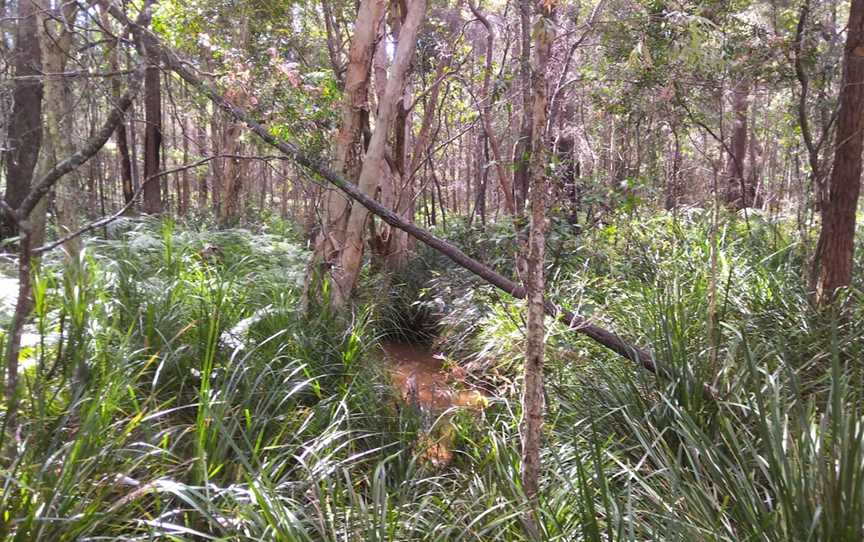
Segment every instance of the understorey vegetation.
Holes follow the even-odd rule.
[[[523,337],[518,300],[499,294],[430,252],[422,252],[402,274],[385,279],[371,272],[362,280],[363,302],[345,316],[320,305],[308,314],[299,313],[306,252],[294,233],[278,224],[212,233],[170,221],[126,220],[85,245],[76,274],[60,273],[60,262],[45,260],[34,280],[35,309],[22,354],[22,391],[19,435],[5,434],[3,445],[2,531],[8,539],[435,540],[528,540],[523,523],[527,507],[534,506],[542,540],[860,540],[864,451],[860,393],[864,316],[855,311],[842,318],[812,310],[800,271],[803,250],[786,224],[757,218],[730,221],[719,240],[717,341],[710,342],[704,307],[711,283],[706,215],[696,212],[685,215],[622,216],[590,233],[553,228],[547,244],[550,299],[645,334],[632,339],[654,346],[657,359],[670,369],[671,378],[656,378],[550,321],[547,341],[547,406],[541,487],[536,504],[527,506],[519,480],[518,398]],[[396,339],[429,342],[468,372],[466,385],[481,384],[491,399],[481,414],[462,413],[437,422],[452,426],[453,461],[441,467],[425,460],[422,415],[400,401],[376,344]],[[470,248],[493,262],[514,250],[514,240],[505,234]],[[471,227],[456,223],[447,233],[455,241],[471,234]],[[860,290],[842,292],[846,303],[860,307]],[[557,250],[569,253],[566,264],[554,259]],[[713,398],[702,393],[704,382],[716,390]]]

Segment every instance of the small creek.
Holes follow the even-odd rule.
[[[449,370],[444,368],[442,356],[422,345],[393,342],[382,342],[383,355],[390,366],[393,384],[399,391],[404,403],[418,409],[423,422],[416,446],[420,454],[421,461],[438,468],[448,465],[453,459],[454,428],[451,422],[452,413],[459,408],[479,412],[487,406],[487,396],[478,390],[464,389],[464,371],[457,367]]]
[[[382,344],[382,349],[388,362],[391,364],[393,383],[401,393],[406,402],[416,401],[419,407],[438,414],[452,407],[459,407],[477,410],[482,410],[487,402],[486,396],[477,390],[457,389],[462,371],[458,369],[448,371],[444,369],[442,357],[423,345],[393,342],[388,341]]]

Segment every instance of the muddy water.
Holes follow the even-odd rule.
[[[440,413],[452,407],[460,407],[482,411],[487,402],[486,396],[475,390],[459,389],[461,371],[457,369],[449,371],[444,369],[442,357],[426,347],[421,345],[393,342],[384,342],[382,346],[385,356],[391,365],[393,382],[406,402],[416,401],[420,407],[435,413]]]
[[[382,345],[384,356],[390,365],[393,382],[406,404],[416,405],[426,421],[415,445],[420,454],[420,461],[440,469],[453,461],[454,429],[450,419],[453,411],[458,408],[480,411],[487,405],[487,397],[479,391],[464,389],[460,381],[465,375],[459,368],[450,370],[444,369],[442,357],[426,347],[419,345],[385,341]]]

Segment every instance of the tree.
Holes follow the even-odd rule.
[[[525,492],[529,499],[535,499],[539,490],[540,454],[544,409],[544,392],[543,375],[545,332],[544,279],[544,249],[545,245],[547,144],[546,137],[547,115],[547,85],[546,76],[554,35],[554,1],[539,0],[537,10],[540,16],[534,31],[535,43],[531,75],[532,99],[532,150],[530,169],[530,229],[528,243],[526,290],[527,306],[527,320],[526,353],[523,372],[524,378],[522,397],[522,421],[520,427],[522,438],[522,479]]]
[[[483,134],[492,152],[495,168],[503,198],[505,210],[508,214],[514,214],[516,210],[512,185],[506,173],[500,150],[498,139],[492,127],[492,98],[490,94],[490,86],[492,74],[494,47],[494,30],[489,20],[472,1],[468,3],[472,12],[484,27],[487,33],[482,87],[479,96],[481,120],[483,127]]]
[[[149,50],[153,47],[148,46],[148,55],[144,86],[145,128],[144,151],[144,167],[142,183],[144,181],[144,212],[150,214],[160,214],[162,209],[161,181],[157,180],[160,169],[160,158],[162,143],[162,125],[160,69],[158,56]]]
[[[862,170],[862,149],[864,145],[864,0],[852,0],[843,59],[843,70],[836,130],[833,166],[828,186],[828,198],[822,209],[822,226],[815,255],[813,282],[817,303],[824,304],[833,299],[836,289],[851,284],[853,263],[855,225]]]
[[[404,90],[408,73],[416,46],[418,33],[425,14],[426,4],[425,0],[414,0],[407,5],[407,14],[401,29],[399,41],[382,100],[379,104],[375,128],[366,151],[357,187],[365,194],[372,195],[378,187],[383,172],[388,166],[385,161],[385,150],[388,136],[396,118],[398,105]],[[331,301],[335,307],[342,307],[346,304],[352,293],[361,269],[364,247],[364,239],[369,212],[364,206],[352,206],[347,224],[345,243],[340,255],[339,265],[335,269]]]
[[[67,78],[57,75],[65,72],[72,47],[74,21],[79,11],[78,4],[66,3],[54,9],[48,0],[39,0],[40,13],[39,24],[39,44],[41,49],[43,73],[55,75],[46,77],[43,83],[44,90],[42,110],[43,116],[43,137],[35,177],[43,177],[61,159],[72,154],[72,144],[73,124],[71,95]],[[55,206],[58,224],[65,234],[78,228],[79,201],[81,191],[77,177],[72,174],[66,182],[56,187],[57,201]],[[47,197],[41,200],[33,213],[31,239],[33,246],[41,245],[44,239],[45,217],[48,201]],[[78,242],[74,241],[66,247],[67,255],[78,252]]]
[[[125,205],[132,202],[134,191],[132,168],[127,135],[126,124],[125,120],[117,126],[115,137],[118,149],[118,158],[120,162],[121,179],[123,196]],[[108,54],[109,65],[112,72],[119,72],[120,68],[119,52],[121,43],[119,37],[111,44]],[[112,78],[112,96],[119,98],[121,94],[121,84],[119,78]],[[106,8],[102,5],[102,23],[105,28],[111,28],[111,21]]]
[[[520,17],[520,42],[519,69],[522,86],[521,90],[522,112],[520,120],[520,129],[513,153],[514,170],[513,177],[513,184],[516,212],[522,212],[527,198],[529,179],[529,171],[531,152],[532,109],[530,84],[531,64],[530,54],[531,42],[531,0],[518,0]]]
[[[37,34],[38,6],[34,0],[21,0],[18,4],[18,24],[16,30],[14,55],[15,79],[11,117],[8,129],[8,148],[5,152],[6,182],[5,201],[16,210],[29,190],[30,185],[37,162],[42,139],[42,113],[43,85],[40,77],[42,70],[41,50]],[[8,217],[4,217],[2,237],[10,237],[17,234],[17,225]]]
[[[740,81],[732,90],[733,120],[731,139],[727,147],[727,158],[724,175],[727,184],[726,189],[727,201],[731,207],[738,209],[749,207],[753,202],[753,187],[748,185],[745,175],[745,163],[747,147],[749,100],[749,90],[747,84]]]
[[[379,23],[383,17],[386,5],[386,0],[362,0],[359,6],[349,50],[345,75],[340,127],[335,139],[334,160],[334,169],[351,180],[356,177],[360,154],[362,154],[360,138],[362,129],[368,120],[368,93],[371,69]],[[350,211],[349,199],[334,189],[326,192],[325,208],[320,231],[317,236],[314,252],[310,260],[304,297],[307,304],[310,295],[319,287],[315,282],[323,279],[322,274],[327,273],[335,266],[345,241],[347,222]]]

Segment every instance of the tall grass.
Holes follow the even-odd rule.
[[[558,224],[549,239],[551,294],[556,301],[631,333],[631,339],[650,346],[674,377],[658,381],[557,325],[550,328],[543,488],[535,505],[525,500],[519,477],[518,394],[522,344],[520,304],[477,283],[436,256],[425,253],[397,278],[366,277],[365,300],[347,318],[321,307],[309,316],[297,312],[305,252],[285,237],[239,230],[203,234],[168,222],[128,222],[108,241],[90,241],[74,274],[48,261],[35,281],[36,306],[30,328],[40,339],[25,352],[20,436],[7,435],[0,463],[0,540],[531,540],[523,519],[533,513],[542,540],[766,540],[861,540],[864,534],[864,431],[861,424],[861,292],[851,288],[846,315],[816,313],[809,305],[801,274],[805,257],[780,225],[756,221],[747,229],[731,221],[720,234],[719,319],[721,331],[716,364],[708,354],[705,299],[709,281],[707,226],[700,217],[660,217],[647,220],[632,218],[577,236]],[[458,413],[440,420],[452,425],[454,460],[444,468],[425,462],[416,414],[400,405],[375,350],[376,337],[390,334],[416,340],[419,325],[498,393],[481,415]],[[451,235],[470,242],[470,250],[498,263],[509,261],[514,247],[506,229],[486,236],[452,223]],[[705,399],[705,382],[717,389],[717,400]],[[383,290],[395,300],[382,306]]]

